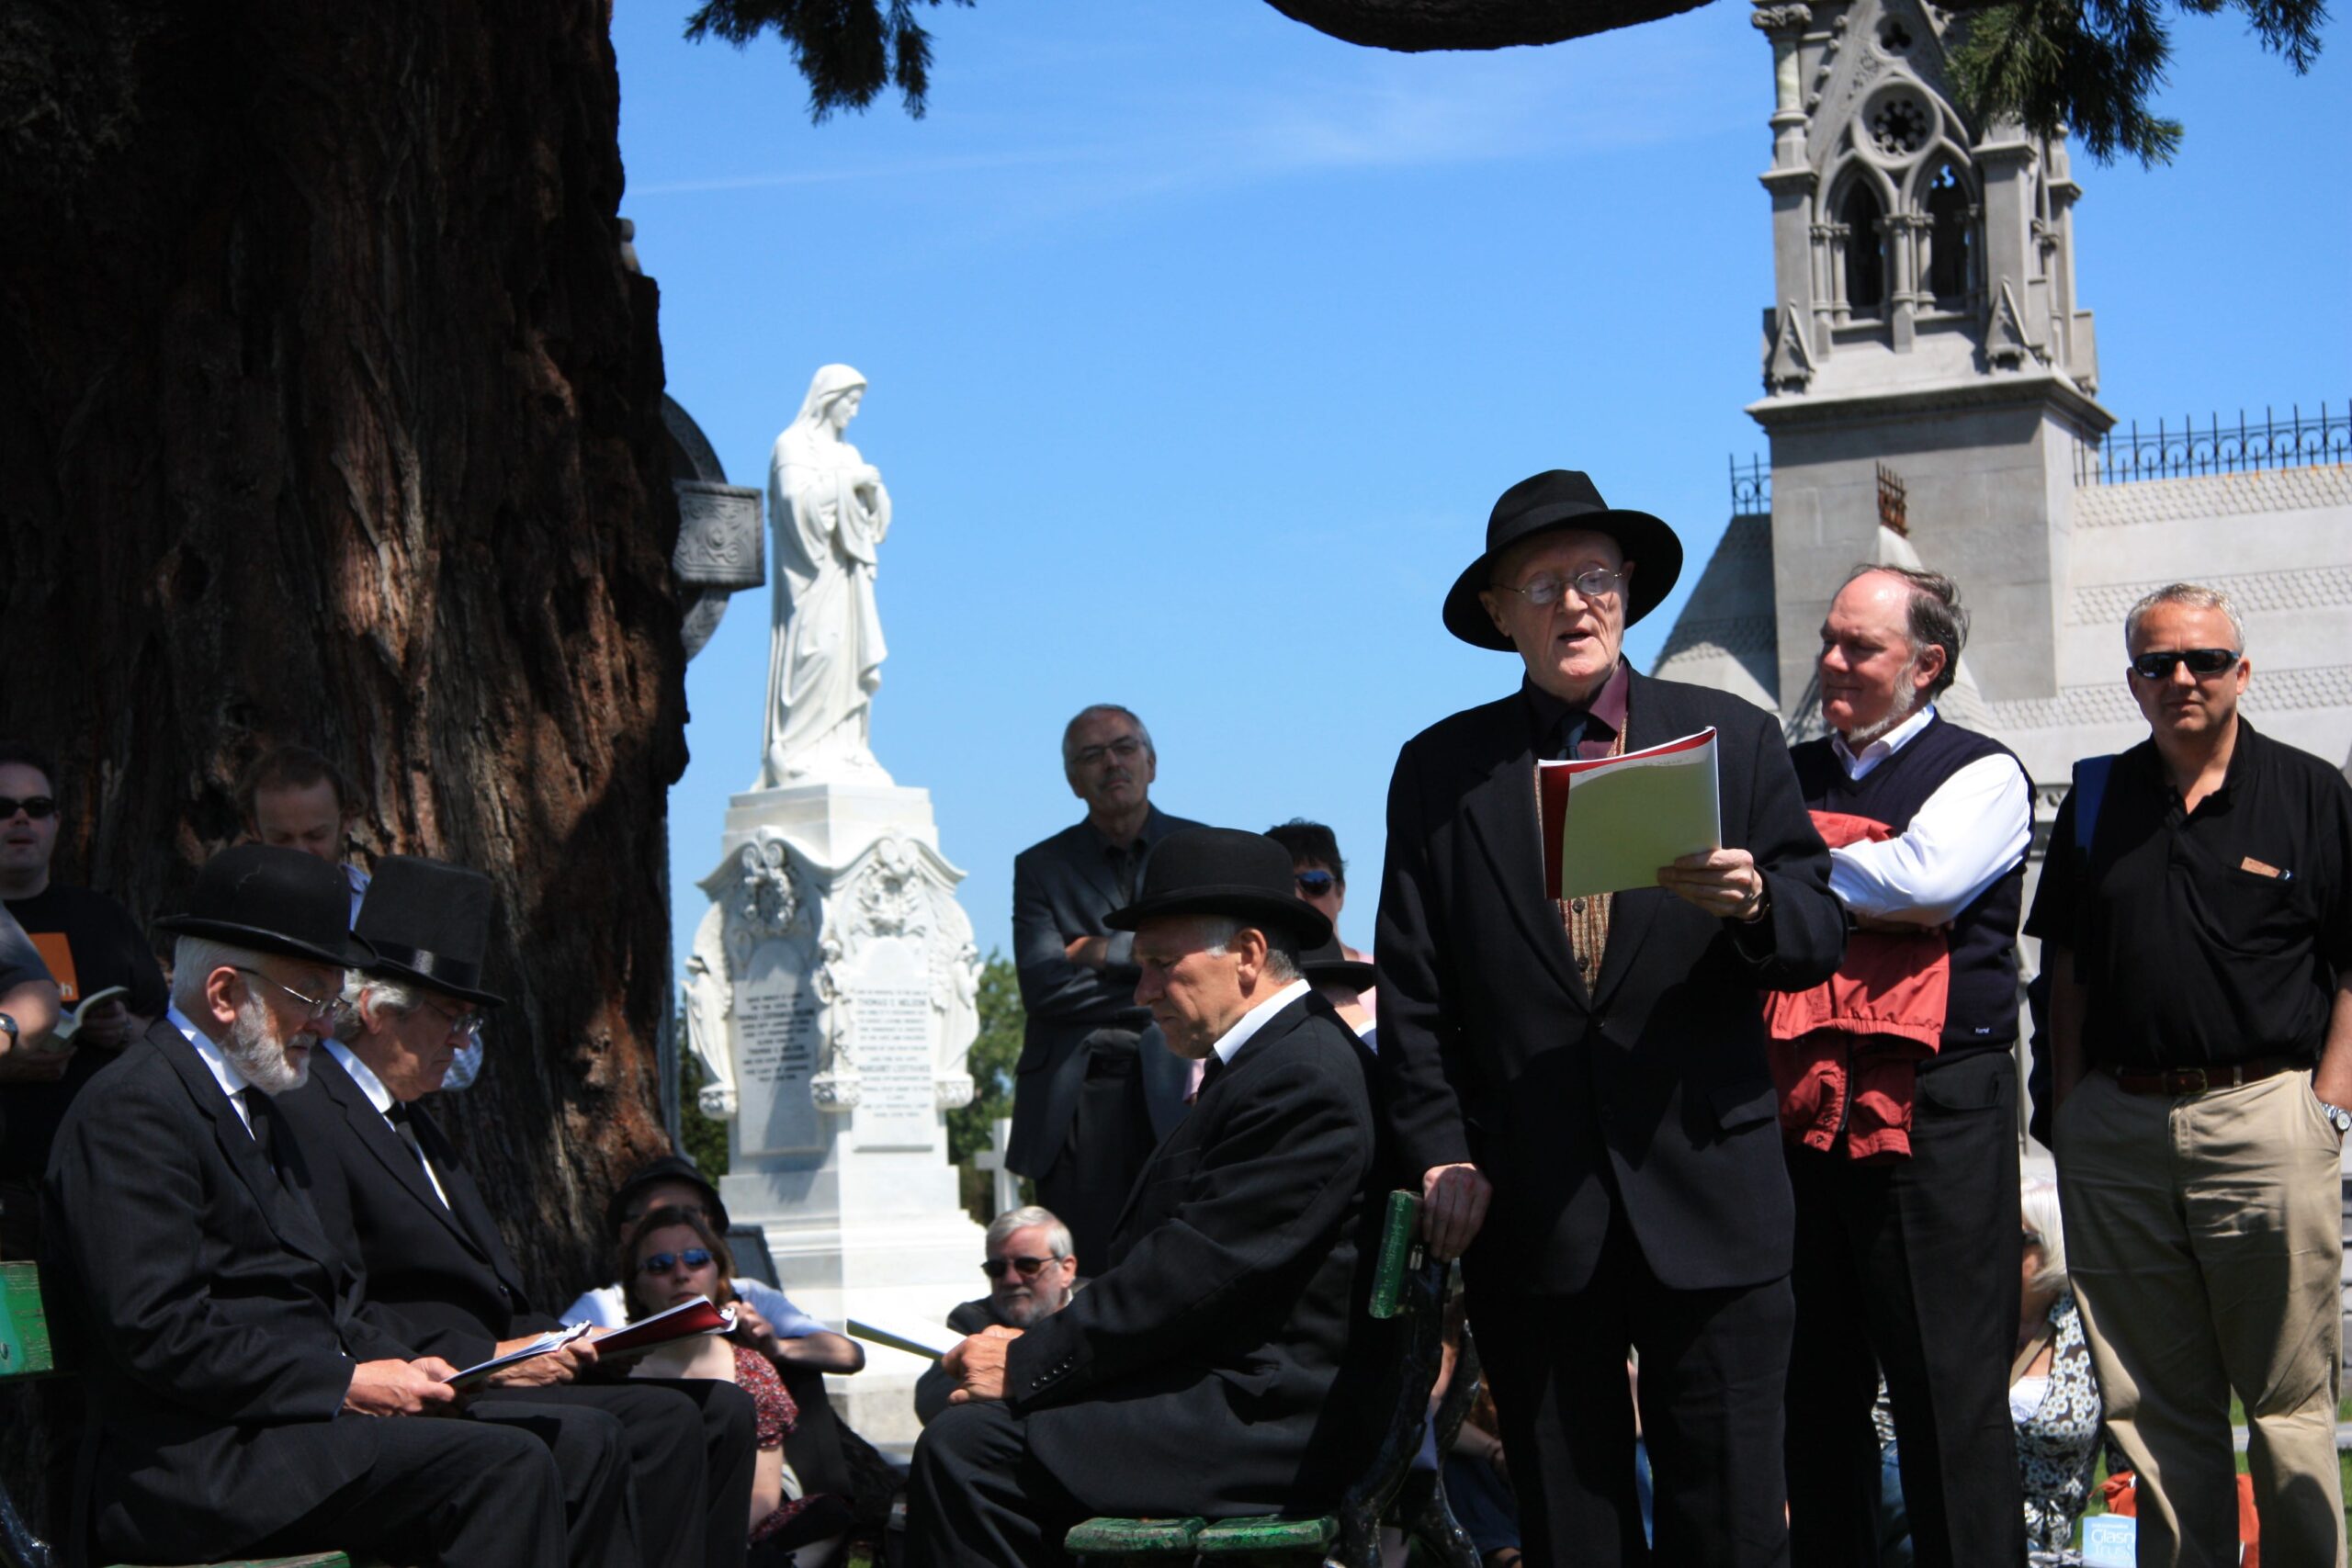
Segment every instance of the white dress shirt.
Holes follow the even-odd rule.
[[[395,1099],[370,1067],[340,1042],[330,1039],[323,1043],[385,1120],[387,1127],[399,1135],[388,1113]],[[449,1206],[446,1192],[428,1157],[423,1156],[420,1149],[419,1156],[435,1191],[446,1209]]]
[[[1308,991],[1310,987],[1303,978],[1289,983],[1266,1000],[1254,1007],[1216,1041],[1212,1049],[1221,1061],[1229,1064],[1232,1058],[1273,1015]]]
[[[174,1004],[167,1008],[166,1018],[187,1039],[229,1099],[240,1120],[250,1134],[252,1131],[249,1109],[241,1094],[252,1083],[227,1056],[219,1044],[207,1036]]]
[[[1987,756],[1962,766],[1928,795],[1898,837],[1832,849],[1831,892],[1856,915],[1935,927],[1951,919],[2023,858],[2031,836],[2031,795],[2022,767],[2007,756]],[[1833,731],[1832,750],[1850,779],[1858,781],[1917,738],[1937,715],[1932,703],[1856,753]]]

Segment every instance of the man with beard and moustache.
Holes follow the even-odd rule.
[[[168,1012],[96,1077],[60,1125],[44,1192],[46,1285],[57,1292],[51,1320],[85,1378],[96,1435],[81,1472],[94,1495],[70,1517],[96,1540],[67,1542],[74,1559],[183,1562],[334,1551],[460,1568],[560,1568],[564,1536],[561,1481],[546,1446],[524,1431],[476,1422],[407,1419],[458,1404],[446,1359],[411,1357],[359,1313],[359,1283],[300,1196],[301,1150],[280,1124],[273,1098],[299,1086],[331,1017],[345,967],[376,956],[347,932],[348,888],[333,866],[293,850],[243,845],[219,853],[200,873],[186,913],[159,923],[177,935]]]
[[[1008,1168],[1035,1180],[1037,1199],[1068,1225],[1081,1260],[1106,1260],[1111,1234],[1132,1182],[1195,1081],[1193,1068],[1148,1037],[1149,1015],[1133,995],[1139,977],[1132,934],[1111,930],[1104,917],[1131,900],[1152,849],[1171,831],[1199,825],[1159,811],[1148,799],[1156,773],[1156,749],[1139,716],[1121,705],[1102,703],[1083,709],[1066,727],[1062,746],[1066,780],[1087,807],[1086,819],[1022,852],[1013,862],[1014,958],[1025,1016],[1023,1048],[1017,1066]]]
[[[1822,626],[1817,674],[1827,736],[1791,749],[1801,793],[1831,852],[1830,886],[1854,925],[1838,974],[1822,987],[1770,999],[1788,1169],[1796,1201],[1795,1307],[1785,1423],[1792,1557],[1807,1566],[1876,1563],[1882,1458],[1871,1414],[1882,1371],[1889,1392],[1913,1551],[1921,1568],[2024,1558],[2023,1508],[2005,1372],[2019,1313],[2019,1271],[1990,1263],[2008,1247],[2019,1204],[2016,1138],[2017,936],[2031,820],[2031,785],[2021,761],[1996,741],[1948,722],[1935,706],[1956,675],[1967,624],[1955,584],[1939,572],[1858,567],[1832,601]]]
[[[345,977],[342,1039],[326,1039],[305,1086],[283,1098],[277,1109],[302,1145],[312,1200],[329,1240],[361,1271],[366,1315],[386,1334],[414,1350],[468,1367],[517,1348],[562,1325],[531,1307],[520,1272],[477,1188],[420,1100],[439,1088],[458,1053],[501,999],[481,985],[494,903],[491,879],[465,868],[412,856],[381,859],[354,932],[377,956]],[[574,1568],[690,1568],[742,1563],[755,1453],[755,1411],[742,1389],[707,1380],[592,1384],[577,1381],[596,1368],[593,1342],[503,1368],[468,1404],[471,1418],[520,1426],[548,1441],[564,1478]]]
[[[1023,1330],[1065,1306],[1076,1288],[1079,1263],[1069,1230],[1048,1209],[1031,1204],[1006,1212],[994,1219],[985,1232],[983,1270],[991,1282],[988,1295],[958,1304],[946,1317],[946,1326],[967,1337],[991,1325]],[[927,1424],[946,1406],[956,1383],[943,1365],[934,1362],[918,1380],[914,1404],[919,1421]]]

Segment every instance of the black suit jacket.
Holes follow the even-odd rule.
[[[277,1102],[302,1143],[310,1192],[326,1236],[361,1271],[367,1290],[363,1311],[387,1333],[463,1369],[490,1358],[497,1342],[560,1326],[555,1319],[532,1310],[519,1272],[486,1206],[447,1141],[424,1113],[416,1111],[412,1123],[449,1198],[443,1205],[420,1164],[341,1064],[323,1047],[312,1055],[310,1083]]]
[[[1238,1052],[1144,1168],[1114,1235],[1110,1265],[1064,1307],[1014,1341],[1008,1354],[1007,1401],[1023,1418],[1028,1449],[1081,1503],[1101,1513],[1222,1517],[1327,1506],[1361,1468],[1379,1433],[1381,1337],[1362,1315],[1374,1256],[1364,1244],[1379,1168],[1365,1052],[1324,1000],[1310,993],[1279,1011]]]
[[[1148,1013],[1133,999],[1139,971],[1128,964],[1102,969],[1073,962],[1066,955],[1069,942],[1081,936],[1118,937],[1102,922],[1123,901],[1099,832],[1082,821],[1021,852],[1014,861],[1013,921],[1016,971],[1026,1017],[1023,1049],[1018,1066],[1008,1166],[1034,1179],[1046,1176],[1064,1147],[1086,1076],[1088,1040],[1101,1028],[1139,1032],[1149,1024]],[[1145,1051],[1139,1061],[1156,1128],[1173,1123],[1169,1104],[1181,1105],[1186,1065],[1164,1050]],[[1140,838],[1153,846],[1172,831],[1200,825],[1151,808]]]
[[[101,1545],[175,1561],[226,1557],[298,1518],[376,1462],[378,1421],[336,1417],[356,1362],[409,1354],[363,1320],[359,1284],[295,1189],[281,1181],[197,1052],[168,1021],[159,1021],[94,1079],[68,1111],[53,1147],[44,1195],[45,1281],[61,1298],[52,1318],[85,1377],[97,1434],[95,1502]],[[281,1151],[292,1175],[300,1150]]]
[[[1764,873],[1771,910],[1753,928],[1711,916],[1656,886],[1616,894],[1602,964],[1591,993],[1580,979],[1559,912],[1544,889],[1528,705],[1521,694],[1452,716],[1406,744],[1391,783],[1385,881],[1377,924],[1379,1069],[1389,1131],[1407,1170],[1474,1160],[1496,1186],[1495,1203],[1464,1267],[1500,1288],[1570,1292],[1591,1280],[1611,1217],[1611,1189],[1643,1255],[1664,1285],[1690,1289],[1757,1283],[1788,1271],[1794,1227],[1759,1010],[1760,990],[1804,988],[1828,978],[1843,955],[1844,917],[1826,887],[1829,858],[1804,807],[1781,728],[1772,716],[1726,693],[1632,676],[1625,749],[1636,750],[1715,726],[1724,841],[1751,852]]]

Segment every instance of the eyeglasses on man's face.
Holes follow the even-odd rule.
[[[1496,585],[1504,591],[1519,596],[1536,608],[1547,608],[1560,602],[1571,587],[1584,602],[1598,603],[1614,596],[1626,576],[1626,570],[1594,566],[1569,576],[1545,574],[1521,586]]]
[[[647,1276],[667,1274],[681,1261],[690,1269],[697,1269],[709,1266],[714,1260],[714,1256],[708,1249],[697,1247],[677,1252],[660,1252],[646,1257],[639,1264],[640,1273]]]
[[[993,1280],[1010,1270],[1016,1271],[1023,1280],[1035,1280],[1047,1266],[1057,1260],[1050,1258],[1009,1256],[986,1259],[979,1265],[984,1274]]]
[[[19,799],[0,795],[0,822],[11,820],[21,811],[29,820],[38,821],[49,818],[56,813],[55,798],[48,795],[36,795]]]
[[[1079,765],[1090,767],[1099,764],[1107,754],[1123,761],[1131,761],[1143,750],[1142,741],[1131,734],[1113,741],[1081,748],[1075,754]]]
[[[259,969],[242,965],[232,965],[239,973],[262,979],[297,1003],[302,1010],[300,1015],[307,1021],[324,1017],[334,1010],[339,998],[333,995],[321,998],[313,998],[277,980]]]
[[[2242,657],[2241,650],[2223,649],[2195,649],[2150,651],[2132,658],[2129,663],[2132,672],[2148,681],[2165,681],[2170,679],[2177,665],[2185,664],[2192,675],[2200,680],[2210,679],[2233,668]]]
[[[428,997],[420,998],[421,1008],[442,1024],[447,1032],[469,1036],[477,1034],[486,1019],[486,1014],[478,1009],[453,1010]]]

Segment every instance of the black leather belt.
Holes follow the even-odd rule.
[[[2259,1057],[2224,1066],[2140,1070],[2114,1067],[2107,1069],[2118,1087],[2127,1092],[2178,1097],[2254,1083],[2281,1073],[2310,1068],[2310,1061],[2275,1057]]]

